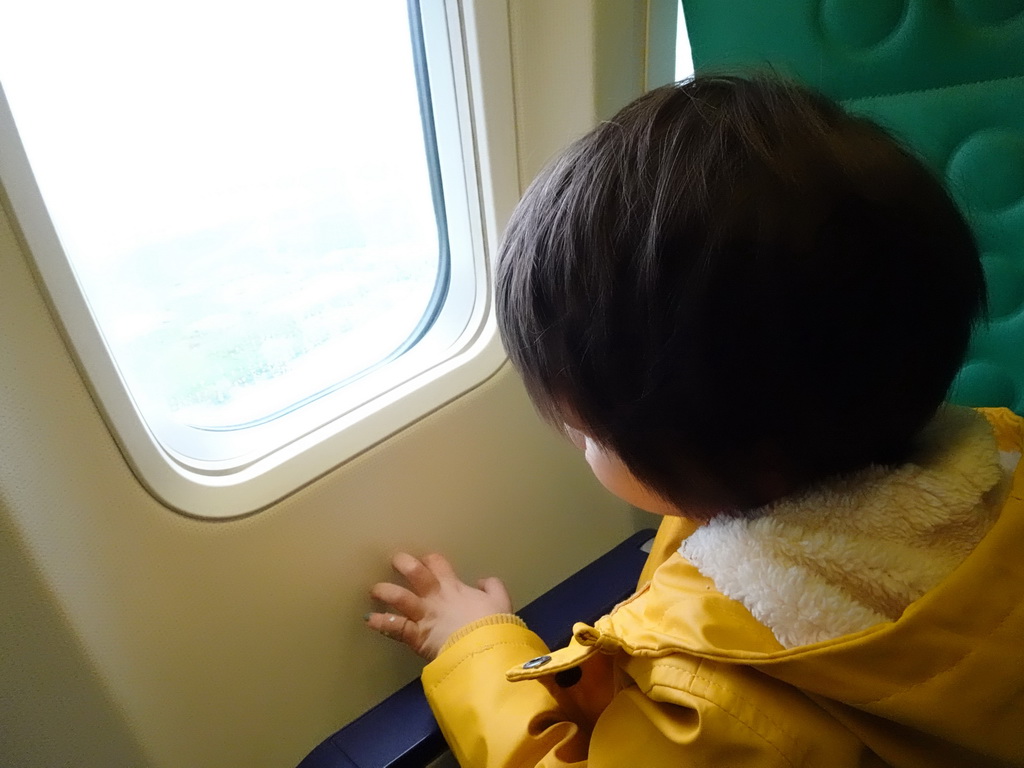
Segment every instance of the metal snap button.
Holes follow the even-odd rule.
[[[540,667],[550,662],[552,657],[549,655],[544,655],[532,659],[526,662],[522,666],[523,669],[532,669]]]

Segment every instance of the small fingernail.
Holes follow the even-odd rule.
[[[365,613],[362,618],[364,622],[368,622],[371,616],[371,613]]]

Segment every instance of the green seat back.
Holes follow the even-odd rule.
[[[950,399],[966,405],[1002,405],[1024,414],[1024,0],[682,0],[696,69],[761,69],[767,66],[808,84],[879,122],[917,151],[946,182],[975,229],[989,287],[990,322],[976,332],[964,366],[954,385]]]

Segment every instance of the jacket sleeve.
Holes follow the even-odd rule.
[[[699,674],[682,691],[674,685],[666,701],[660,683],[642,680],[645,690],[626,677],[617,691],[612,682],[613,657],[598,652],[584,661],[581,682],[561,689],[551,675],[509,682],[504,672],[533,658],[550,655],[556,658],[565,651],[549,653],[542,641],[525,627],[513,624],[480,626],[447,647],[422,673],[425,692],[450,747],[462,768],[591,768],[717,766],[736,768],[797,768],[787,739],[778,740],[773,723],[732,695],[724,702],[716,682]]]
[[[589,724],[580,722],[565,696],[558,695],[551,686],[539,680],[510,683],[505,674],[507,669],[548,653],[548,649],[538,636],[523,626],[511,623],[481,625],[446,646],[439,656],[425,667],[422,676],[424,691],[449,746],[463,768],[587,766]]]

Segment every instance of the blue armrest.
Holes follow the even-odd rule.
[[[425,699],[419,680],[415,680],[322,742],[301,762],[298,768],[420,768],[443,753],[446,745]],[[645,530],[637,533],[544,594],[517,612],[550,647],[564,646],[571,637],[573,623],[579,621],[593,622],[633,592],[647,555],[645,547],[655,535],[653,530]]]

